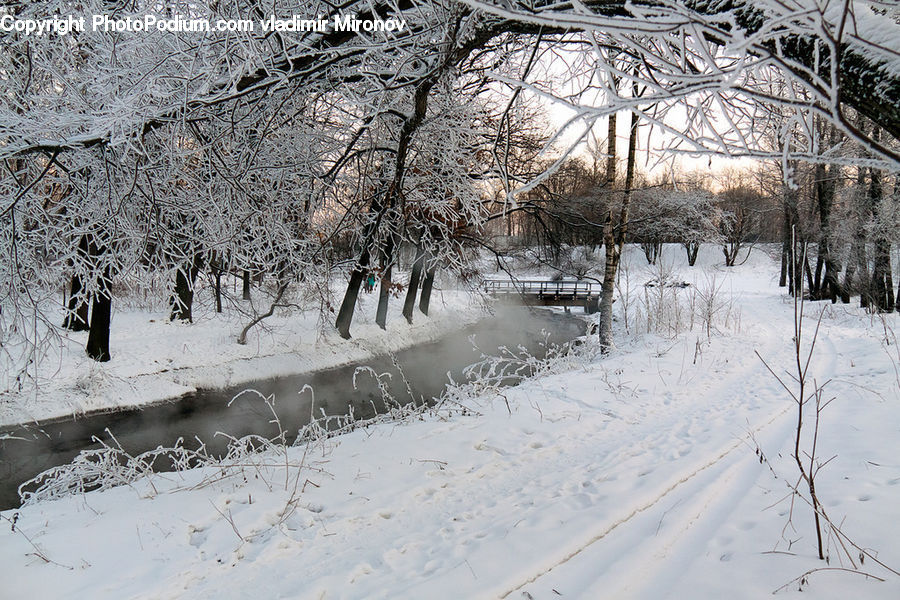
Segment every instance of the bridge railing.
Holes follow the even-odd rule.
[[[585,298],[600,295],[600,285],[595,283],[582,281],[515,280],[484,280],[484,292],[494,295],[517,294],[532,294],[540,296],[564,296]]]

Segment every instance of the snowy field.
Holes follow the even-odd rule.
[[[25,386],[20,392],[7,381],[8,391],[0,394],[0,426],[82,414],[87,412],[146,405],[192,392],[199,388],[218,389],[259,379],[304,373],[353,362],[435,339],[483,316],[483,303],[466,292],[450,289],[435,289],[429,318],[416,311],[412,327],[401,317],[402,299],[392,300],[385,332],[374,323],[377,293],[361,294],[349,340],[342,339],[330,325],[319,322],[317,305],[304,310],[281,309],[250,331],[246,346],[235,341],[250,318],[232,310],[216,315],[209,289],[204,288],[198,294],[193,323],[169,322],[167,306],[155,311],[125,307],[114,310],[111,334],[112,361],[98,364],[84,353],[88,332],[62,332],[62,352],[48,357],[42,364],[37,386]],[[258,312],[266,312],[270,300],[256,296],[254,303]],[[61,311],[55,321],[63,322]]]
[[[549,361],[542,374],[515,388],[460,387],[440,409],[286,449],[184,472],[139,477],[119,487],[42,502],[2,514],[0,598],[430,598],[680,598],[794,598],[900,598],[900,577],[885,567],[900,570],[900,388],[897,315],[873,318],[854,306],[807,304],[806,343],[824,309],[809,378],[827,386],[817,441],[818,456],[829,463],[818,474],[817,491],[827,513],[846,537],[826,536],[827,561],[817,560],[812,510],[789,491],[798,474],[791,458],[797,407],[755,352],[791,385],[793,304],[776,285],[777,265],[759,250],[735,269],[717,268],[718,250],[705,248],[698,267],[687,268],[678,252],[667,255],[662,268],[651,268],[633,251],[623,273],[616,350],[604,359],[590,342],[575,354]],[[690,282],[688,287],[642,285],[661,276],[669,283]]]

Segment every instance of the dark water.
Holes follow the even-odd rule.
[[[543,310],[504,308],[497,315],[448,335],[437,342],[419,345],[397,353],[394,357],[402,370],[401,374],[389,356],[375,357],[362,363],[299,375],[252,382],[222,390],[201,390],[173,401],[142,408],[1,430],[19,439],[0,440],[0,510],[18,507],[18,486],[46,469],[69,462],[82,450],[101,447],[91,439],[95,436],[114,446],[105,430],[109,429],[126,452],[135,455],[158,446],[170,447],[181,437],[186,447],[197,448],[196,437],[204,441],[210,454],[221,455],[227,446],[227,438],[215,433],[222,432],[237,437],[255,433],[273,439],[278,433],[271,410],[257,394],[245,394],[228,406],[233,397],[248,388],[267,396],[274,393],[276,412],[290,444],[298,429],[310,421],[312,396],[309,390],[299,392],[308,384],[315,392],[315,415],[346,415],[352,405],[356,418],[366,418],[384,410],[382,396],[373,377],[365,373],[357,374],[357,389],[353,389],[353,376],[359,366],[368,366],[378,373],[391,373],[391,378],[382,378],[400,404],[437,398],[446,386],[450,371],[455,381],[461,381],[463,368],[480,360],[480,352],[472,347],[470,336],[486,354],[496,354],[500,346],[527,348],[532,355],[541,357],[546,354],[546,342],[562,344],[584,333],[585,323],[571,316]]]

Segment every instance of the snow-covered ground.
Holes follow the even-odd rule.
[[[604,359],[591,347],[549,364],[546,373],[515,388],[459,392],[465,411],[454,404],[432,414],[364,429],[226,466],[148,477],[120,487],[36,504],[2,514],[0,597],[7,598],[590,598],[761,598],[776,590],[788,598],[899,598],[900,578],[874,561],[900,570],[900,382],[896,316],[870,317],[854,307],[807,304],[807,342],[820,312],[825,309],[810,372],[832,401],[822,414],[816,450],[823,461],[833,458],[818,474],[817,491],[829,516],[859,549],[832,536],[826,539],[828,562],[817,560],[812,511],[789,491],[797,476],[791,456],[797,407],[755,353],[780,374],[791,369],[792,303],[775,284],[777,265],[759,251],[736,269],[717,268],[715,248],[702,257],[706,267],[686,268],[676,253],[667,258],[666,279],[693,283],[689,288],[643,288],[643,282],[661,275],[633,254],[621,290],[630,294],[619,304],[619,349]],[[708,337],[702,303],[711,317]],[[856,567],[838,548],[845,546]]]
[[[127,307],[114,311],[111,333],[111,362],[97,364],[83,352],[88,333],[63,332],[62,352],[43,361],[37,385],[0,393],[0,426],[81,414],[86,412],[139,406],[177,397],[200,388],[222,388],[264,378],[304,373],[353,362],[438,338],[484,316],[482,300],[462,290],[435,289],[428,318],[416,311],[412,327],[401,317],[402,299],[391,301],[386,331],[381,330],[374,322],[377,293],[361,294],[349,340],[342,339],[329,324],[321,326],[318,308],[280,310],[250,331],[246,345],[238,345],[237,336],[251,318],[234,311],[215,314],[207,288],[203,290],[195,307],[194,323],[169,322],[166,309],[155,312]],[[262,313],[268,309],[266,298],[257,298],[257,310]]]

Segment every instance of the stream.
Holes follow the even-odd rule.
[[[0,511],[20,506],[18,488],[21,483],[54,466],[68,463],[82,450],[101,447],[91,439],[95,436],[114,446],[105,430],[109,430],[124,450],[133,455],[161,446],[170,447],[183,437],[185,447],[197,448],[196,437],[205,442],[209,453],[218,456],[223,455],[229,441],[221,432],[238,438],[253,433],[272,438],[279,435],[270,409],[257,394],[245,394],[229,405],[231,399],[244,390],[256,390],[265,396],[274,395],[274,408],[291,444],[298,429],[309,422],[311,414],[347,415],[351,407],[356,418],[369,418],[384,407],[375,379],[368,373],[357,373],[357,388],[353,388],[353,379],[358,367],[369,367],[377,373],[391,373],[391,378],[382,378],[393,396],[402,404],[421,399],[428,401],[440,396],[448,382],[448,372],[456,382],[463,380],[463,368],[480,360],[482,353],[495,355],[502,345],[512,349],[522,346],[535,356],[545,357],[548,344],[561,344],[584,334],[586,323],[572,315],[541,309],[499,307],[494,315],[433,342],[416,345],[394,354],[401,375],[390,356],[376,356],[362,362],[303,374],[251,382],[224,389],[200,390],[171,401],[140,408],[95,414],[45,423],[0,428],[0,447]],[[306,386],[314,389],[315,405],[311,406],[313,395]],[[480,350],[473,348],[471,337]]]

